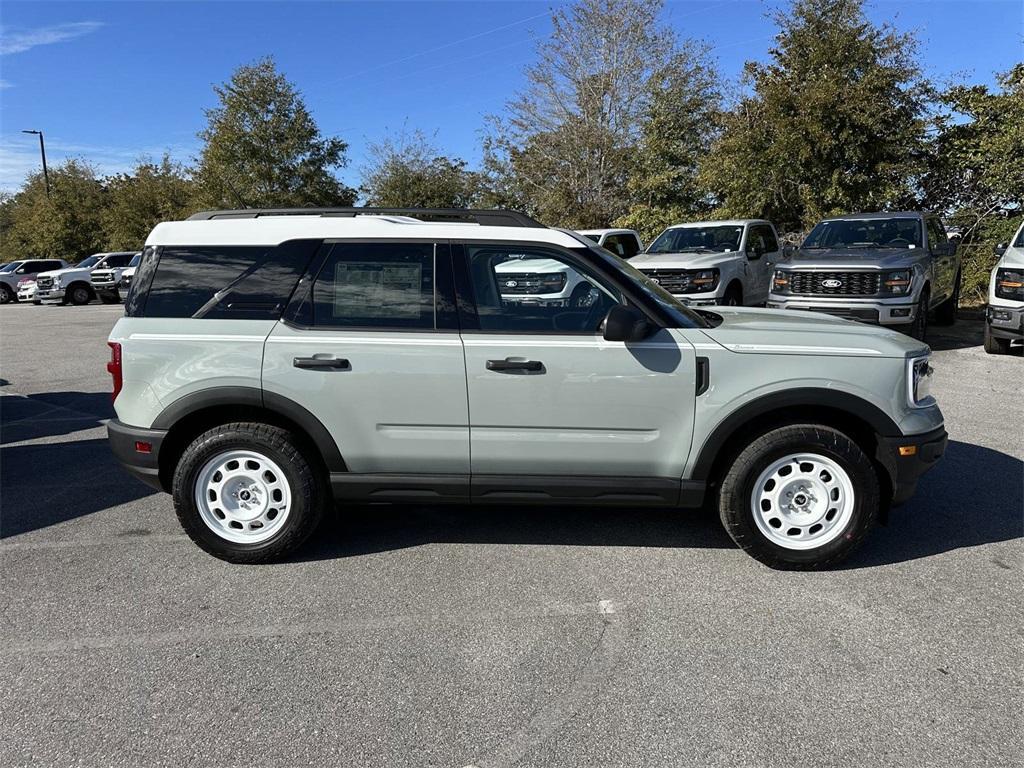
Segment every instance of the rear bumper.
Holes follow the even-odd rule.
[[[115,457],[128,472],[143,482],[158,490],[165,491],[159,473],[159,454],[161,446],[167,434],[166,430],[154,430],[127,425],[113,418],[107,424],[109,444]],[[144,449],[145,445],[149,446],[148,452]]]
[[[914,495],[919,478],[934,466],[944,454],[948,441],[948,435],[943,426],[926,433],[894,438],[880,437],[876,458],[887,470],[892,481],[893,491],[892,504],[899,505]]]

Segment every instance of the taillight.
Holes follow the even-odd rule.
[[[107,342],[111,350],[111,358],[106,367],[108,372],[112,375],[113,382],[112,401],[116,399],[122,389],[123,383],[122,360],[122,348],[120,343],[114,342]]]

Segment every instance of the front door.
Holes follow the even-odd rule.
[[[690,448],[695,398],[695,354],[692,345],[665,328],[638,343],[606,342],[597,329],[606,313],[623,298],[578,254],[548,246],[469,243],[454,251],[469,395],[471,461],[474,489],[494,476],[522,476],[527,486],[538,476],[605,478],[680,478]],[[523,285],[545,285],[546,297],[519,288]],[[510,262],[515,262],[516,281],[503,279]],[[565,286],[562,297],[549,298],[555,284]],[[589,286],[584,301],[568,299],[580,295],[579,285]]]
[[[338,242],[325,244],[308,288],[301,283],[298,291],[308,291],[295,316],[277,324],[265,342],[263,390],[291,399],[316,416],[333,436],[350,473],[451,474],[469,476],[469,446],[465,364],[456,322],[448,244],[402,241],[398,242]]]
[[[745,296],[745,305],[760,305],[767,302],[774,267],[781,255],[778,241],[772,228],[766,225],[752,225],[748,231],[746,248],[748,277],[748,290]]]

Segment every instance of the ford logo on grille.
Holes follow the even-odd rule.
[[[518,286],[518,282],[515,280],[508,280],[510,281],[506,281],[505,286],[509,288],[514,288]]]
[[[842,281],[837,279],[826,279],[821,282],[821,285],[826,288],[838,288],[842,286]]]
[[[660,280],[657,278],[656,277],[652,277],[651,280],[656,284],[660,284]]]

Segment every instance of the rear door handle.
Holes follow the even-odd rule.
[[[348,359],[331,357],[295,357],[293,360],[293,366],[301,369],[321,369],[350,370],[350,365]]]
[[[518,358],[507,358],[503,360],[488,360],[485,367],[489,370],[501,372],[509,371],[543,372],[544,366],[541,361],[535,361]]]

